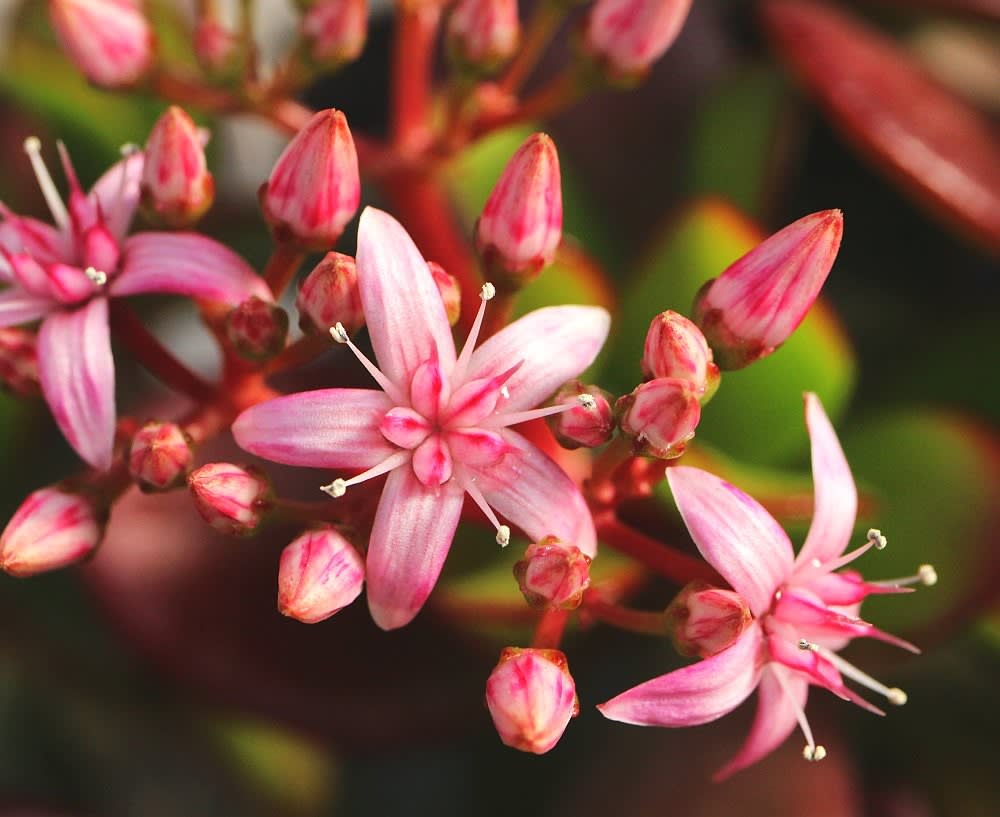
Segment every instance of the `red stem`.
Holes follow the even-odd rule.
[[[431,71],[433,66],[436,31],[442,14],[439,0],[404,0],[398,7],[392,62],[392,135],[394,144],[406,150],[423,147],[429,132],[431,100]]]
[[[663,612],[642,611],[624,607],[605,601],[598,592],[591,590],[585,593],[580,613],[585,613],[595,619],[620,629],[641,634],[663,637],[668,634],[667,620]]]
[[[540,0],[527,27],[527,32],[516,55],[498,84],[501,90],[511,94],[517,93],[538,62],[560,21],[564,12],[560,4],[547,0]]]
[[[306,255],[295,246],[286,242],[279,241],[275,246],[265,268],[263,277],[277,301],[294,276]]]
[[[558,610],[548,610],[543,613],[537,624],[531,644],[532,648],[543,649],[558,649],[560,645],[568,619],[569,611],[560,609]]]

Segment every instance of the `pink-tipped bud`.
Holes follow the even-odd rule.
[[[456,325],[460,316],[461,308],[461,289],[456,278],[450,274],[438,263],[431,261],[428,266],[443,301],[448,321],[451,326]]]
[[[151,65],[154,54],[154,36],[138,0],[49,0],[49,10],[52,24],[65,51],[83,74],[94,84],[108,88],[128,87],[137,83]]]
[[[717,389],[719,381],[719,370],[713,360],[713,354],[702,332],[692,321],[674,311],[666,311],[656,316],[652,321],[646,337],[642,362],[643,373],[648,379],[663,378],[678,378],[690,381],[702,394],[702,403],[707,402]]]
[[[103,532],[103,522],[91,500],[79,494],[67,492],[55,487],[47,487],[34,492],[23,502],[0,536],[0,568],[12,576],[25,577],[66,566],[82,559],[97,547]]]
[[[308,275],[301,284],[296,303],[300,316],[299,323],[303,331],[325,334],[338,322],[342,324],[348,333],[352,334],[363,326],[365,321],[358,286],[357,272],[354,257],[330,251]]]
[[[284,349],[289,329],[289,319],[286,311],[276,304],[256,296],[251,296],[229,312],[226,319],[226,331],[228,340],[232,347],[240,356],[252,361],[262,361],[271,358]]]
[[[673,459],[683,454],[687,442],[693,437],[700,418],[699,391],[688,381],[677,378],[657,378],[641,385],[631,393],[619,399],[615,407],[622,432],[633,438],[635,452],[663,459]]]
[[[596,386],[586,385],[579,381],[571,381],[563,386],[554,397],[554,404],[559,405],[573,405],[570,410],[551,415],[547,418],[551,429],[559,442],[564,448],[573,449],[583,447],[594,448],[607,443],[613,435],[616,423],[611,404],[611,394]],[[591,399],[580,402],[581,395],[588,395]]]
[[[368,10],[367,0],[319,0],[303,14],[300,27],[301,35],[307,46],[309,58],[316,64],[335,66],[357,59],[363,50],[367,36]]]
[[[267,183],[261,187],[260,198],[263,211],[277,241],[293,243],[307,250],[327,250],[337,241],[347,223],[357,211],[360,200],[360,182],[357,153],[346,119],[340,111],[329,109],[316,113],[307,125],[297,134],[278,159]]]
[[[492,71],[513,56],[518,47],[520,31],[517,0],[459,0],[449,18],[447,30],[448,46],[453,59],[460,65],[485,71]]]
[[[147,142],[140,186],[143,211],[151,220],[177,228],[193,225],[210,206],[214,197],[214,180],[207,167],[201,134],[190,116],[178,106],[172,106],[163,113],[154,126]]]
[[[365,575],[363,558],[345,537],[331,527],[306,532],[285,547],[280,557],[278,583],[278,609],[282,614],[306,623],[316,623],[326,619],[354,601],[361,592]]]
[[[129,473],[143,491],[166,491],[183,485],[193,461],[193,452],[190,438],[176,423],[149,421],[134,436],[129,456]]]
[[[515,564],[513,571],[521,591],[530,606],[543,609],[575,609],[580,605],[583,593],[590,585],[589,567],[592,560],[575,546],[563,543],[554,536],[547,536],[538,543],[530,544],[526,550],[523,558]]]
[[[717,363],[723,369],[739,369],[770,354],[786,340],[803,320],[817,297],[837,256],[843,230],[843,218],[840,210],[826,210],[806,216],[777,232],[730,266],[717,278],[707,283],[696,296],[694,307],[695,322],[700,326],[714,352]]]
[[[476,244],[490,277],[516,286],[529,281],[554,259],[562,235],[562,203],[559,160],[554,142],[546,134],[536,133],[524,142],[508,163],[485,205],[476,229]]]
[[[6,390],[20,397],[37,396],[40,392],[40,385],[37,361],[37,341],[34,333],[19,328],[0,328],[0,385]]]
[[[271,507],[269,482],[260,470],[252,466],[241,467],[230,463],[209,463],[189,474],[188,484],[192,494],[195,506],[203,518],[217,531],[232,535],[246,535],[252,533],[260,524],[264,515]]]
[[[501,653],[499,662],[490,675],[486,687],[486,702],[501,741],[506,745],[519,750],[536,754],[544,754],[554,747],[561,737],[570,719],[578,714],[579,708],[574,681],[569,672],[566,656],[559,650],[507,647]]]
[[[652,64],[673,44],[687,17],[692,0],[596,0],[587,20],[583,40],[585,50],[600,63],[609,78],[615,81],[629,83],[641,80]]]
[[[683,589],[673,601],[667,611],[672,636],[676,649],[683,655],[696,655],[705,658],[718,653],[732,645],[752,621],[752,614],[745,600],[735,592],[712,587],[702,582],[694,582]]]
[[[214,6],[210,6],[206,12],[199,16],[193,32],[193,46],[196,59],[204,71],[211,73],[223,73],[236,68],[243,50],[239,35],[221,22],[215,12]]]

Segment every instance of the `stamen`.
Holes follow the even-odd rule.
[[[824,562],[814,559],[810,564],[811,570],[804,571],[805,577],[815,572],[832,572],[839,569],[852,562],[873,548],[883,550],[887,544],[886,537],[877,529],[871,528],[867,533],[867,542],[855,550],[834,559]]]
[[[899,688],[890,688],[875,679],[835,653],[825,648],[816,646],[815,651],[833,664],[842,674],[868,688],[884,696],[891,704],[901,706],[907,702],[907,694]]]
[[[496,290],[493,284],[488,282],[483,284],[480,293],[481,303],[476,317],[454,368],[451,380],[456,387],[462,384],[467,373],[467,368],[476,344],[484,318],[486,303],[496,295]]]
[[[521,423],[538,418],[566,412],[581,406],[589,410],[596,407],[596,400],[589,394],[578,395],[576,403],[558,404],[558,405],[520,412],[500,413],[489,416],[479,423],[479,427],[490,428],[501,428]]]
[[[496,541],[503,549],[509,545],[511,532],[509,527],[500,523],[494,511],[489,505],[481,491],[475,483],[474,478],[460,478],[461,485],[481,510],[497,531]]]
[[[910,576],[871,582],[871,584],[879,587],[896,588],[906,587],[918,584],[928,587],[935,585],[938,581],[938,577],[935,569],[931,564],[924,564],[919,566],[916,574]]]
[[[92,266],[88,266],[84,271],[87,278],[98,287],[102,287],[107,284],[108,276],[105,272],[98,270]]]
[[[803,750],[802,754],[804,759],[811,762],[817,762],[823,760],[827,755],[824,745],[809,746],[807,745]]]
[[[140,152],[140,147],[134,143],[125,143],[120,148],[120,154],[123,160],[120,164],[121,168],[118,188],[116,194],[116,210],[121,204],[125,195],[125,190],[128,179],[128,161],[131,157]]]
[[[56,144],[63,170],[71,190],[82,194],[82,189],[65,145],[61,140],[57,140]]]
[[[342,323],[338,322],[328,330],[332,338],[338,343],[347,345],[361,363],[391,399],[399,405],[407,402],[394,383],[387,378],[356,346],[351,340]]]
[[[40,188],[56,225],[63,230],[68,230],[70,222],[68,212],[59,194],[55,184],[41,156],[41,143],[38,137],[32,136],[24,140],[24,149],[28,156]]]
[[[788,701],[792,706],[800,729],[807,743],[803,750],[803,757],[809,761],[819,761],[826,757],[825,747],[816,744],[807,718],[804,711],[792,693],[782,671],[777,669],[772,670]]]
[[[597,403],[594,397],[589,394],[582,394],[577,397],[579,404],[589,411],[594,411],[597,407]]]
[[[327,485],[319,486],[321,490],[336,499],[341,497],[345,494],[348,487],[361,483],[388,472],[409,461],[412,455],[412,451],[404,450],[391,455],[377,465],[347,480],[337,478]]]

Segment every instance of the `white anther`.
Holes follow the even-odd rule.
[[[509,388],[504,384],[500,389],[501,396],[505,399],[510,399],[510,393]]]
[[[803,758],[808,761],[813,762],[817,762],[823,760],[827,755],[826,748],[822,745],[808,745],[803,748]]]
[[[122,144],[119,150],[120,154],[123,158],[128,158],[134,155],[140,151],[140,148],[137,144],[130,142]]]
[[[889,703],[898,706],[906,704],[908,697],[905,691],[899,688],[890,688],[886,696]]]
[[[923,564],[918,568],[917,575],[921,583],[925,586],[932,586],[936,584],[938,580],[938,577],[935,568],[929,564]]]
[[[817,651],[819,646],[803,638],[797,642],[798,649],[804,651]]]
[[[483,301],[488,301],[495,297],[496,293],[496,287],[491,283],[487,282],[482,285],[480,296]]]
[[[580,405],[588,411],[595,411],[597,408],[597,403],[595,398],[589,394],[582,394],[577,397],[577,399]]]
[[[342,497],[346,493],[347,487],[346,480],[339,478],[334,480],[329,485],[320,486],[320,490],[326,493],[334,499]]]
[[[332,327],[330,327],[329,332],[331,336],[337,343],[344,344],[348,343],[349,339],[349,336],[342,323],[338,322]]]
[[[869,542],[878,550],[884,549],[887,545],[887,538],[877,529],[873,528],[868,530],[867,535],[866,535]]]
[[[89,280],[97,286],[101,287],[108,283],[108,274],[92,266],[88,266],[84,271],[84,273]]]
[[[497,528],[496,541],[502,548],[506,548],[509,544],[511,535],[510,528],[506,525],[501,525]]]
[[[23,147],[26,153],[30,154],[39,152],[41,148],[41,140],[36,136],[28,136],[23,143]]]

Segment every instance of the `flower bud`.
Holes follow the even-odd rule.
[[[154,48],[153,34],[138,0],[49,0],[49,10],[52,24],[64,50],[89,81],[101,87],[118,88],[134,85],[140,80],[152,63]]]
[[[212,5],[198,17],[193,34],[193,46],[196,59],[203,70],[210,73],[223,73],[236,68],[242,51],[240,36],[220,21]]]
[[[681,29],[691,7],[691,0],[597,0],[592,9],[586,22],[583,42],[585,50],[600,63],[611,80],[626,83],[640,81],[650,67],[673,43]]]
[[[316,64],[335,66],[357,59],[363,50],[367,35],[368,9],[366,0],[320,0],[304,12],[300,27],[301,35],[307,44],[309,58]]]
[[[641,385],[631,393],[619,399],[614,407],[623,433],[633,438],[635,452],[663,459],[677,458],[683,453],[687,442],[693,437],[700,418],[699,392],[689,381],[676,378],[657,378]]]
[[[336,242],[347,223],[356,213],[360,200],[360,182],[357,153],[346,119],[340,111],[328,109],[316,113],[307,125],[297,134],[278,159],[267,183],[260,188],[260,199],[264,215],[271,227],[277,241],[294,243],[306,250],[326,250]]]
[[[354,601],[361,592],[365,575],[363,558],[345,537],[331,527],[306,532],[283,549],[280,559],[278,582],[278,609],[282,614],[306,623],[316,623],[329,617]]]
[[[240,356],[252,361],[261,361],[269,359],[284,349],[289,329],[289,319],[285,310],[276,304],[256,296],[251,296],[229,312],[225,322],[227,337],[232,347]]]
[[[207,168],[201,134],[188,114],[177,106],[172,106],[163,113],[154,126],[147,142],[140,186],[142,207],[146,216],[151,220],[177,228],[189,226],[195,223],[211,205],[214,197],[214,180]]]
[[[707,402],[718,387],[719,371],[713,360],[712,352],[701,330],[687,318],[673,311],[666,311],[656,316],[651,323],[646,337],[642,362],[643,373],[648,378],[678,378],[690,381],[702,395],[702,403]]]
[[[508,163],[485,205],[476,228],[476,245],[491,278],[507,281],[513,287],[522,285],[533,278],[554,259],[561,238],[562,226],[562,203],[558,155],[553,141],[546,134],[536,133],[524,142]]]
[[[447,31],[447,42],[452,57],[458,65],[471,67],[484,71],[491,71],[513,56],[518,47],[520,31],[517,0],[459,0],[449,17]]]
[[[352,334],[364,325],[364,315],[360,297],[355,260],[350,256],[330,251],[317,265],[302,282],[296,302],[300,316],[299,323],[303,331],[324,334],[339,321],[348,333]]]
[[[82,495],[65,491],[57,487],[47,487],[34,492],[22,503],[0,536],[0,567],[12,576],[25,577],[66,566],[82,559],[94,550],[102,537],[103,524],[92,501]]]
[[[144,492],[165,491],[181,486],[184,482],[193,460],[191,440],[176,423],[149,421],[134,436],[129,456],[129,474]]]
[[[501,741],[506,745],[525,752],[544,754],[554,747],[561,737],[570,719],[578,714],[579,706],[573,679],[569,672],[565,655],[559,650],[507,647],[501,653],[499,662],[488,679],[486,689],[486,702]]]
[[[666,611],[676,649],[683,655],[695,655],[705,658],[718,653],[732,645],[751,622],[752,616],[746,601],[736,592],[712,587],[702,582],[694,582],[684,587]]]
[[[428,267],[440,292],[449,324],[453,327],[459,320],[461,309],[461,290],[456,278],[448,273],[441,265],[435,262],[428,262]]]
[[[573,409],[548,416],[549,425],[560,444],[565,448],[572,449],[583,447],[593,448],[607,443],[612,437],[615,427],[615,420],[610,401],[612,395],[596,386],[586,385],[579,381],[571,381],[562,387],[554,397],[554,404],[559,405],[573,405]],[[593,398],[587,405],[581,404],[579,397],[585,394]]]
[[[248,535],[256,529],[262,520],[264,513],[271,508],[269,483],[261,471],[253,466],[242,467],[229,463],[210,463],[199,468],[188,476],[188,484],[193,497],[195,506],[203,518],[217,531],[232,535]]]
[[[37,396],[40,392],[40,385],[37,361],[37,342],[35,334],[21,328],[0,328],[0,386],[19,397]]]
[[[843,227],[842,213],[838,210],[826,210],[804,217],[774,234],[730,266],[717,278],[707,283],[696,296],[693,317],[704,333],[721,369],[739,369],[770,354],[787,339],[802,321],[815,300],[832,267],[840,245]]]
[[[523,558],[514,565],[513,573],[528,604],[534,607],[545,609],[575,609],[580,605],[583,593],[590,585],[589,567],[592,560],[575,546],[563,543],[554,536],[548,536],[538,543],[530,544],[526,550]]]

